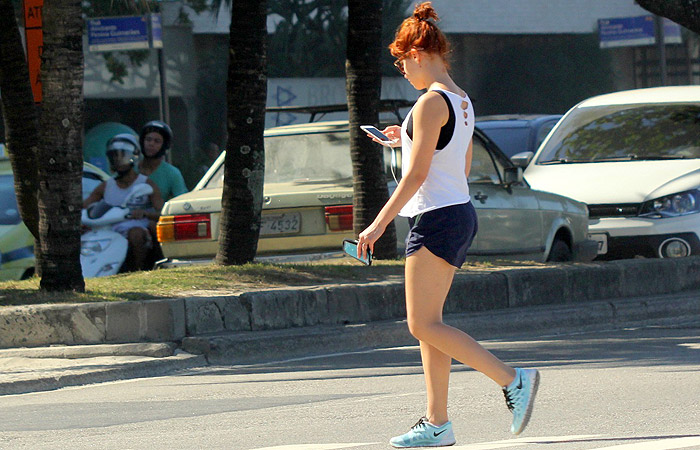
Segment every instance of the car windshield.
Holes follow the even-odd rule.
[[[564,119],[555,132],[550,136],[538,158],[537,164],[560,164],[567,163],[700,158],[700,104],[645,104],[586,107],[576,109]]]
[[[349,148],[349,135],[346,131],[337,133],[322,133],[298,135],[272,136],[265,138],[265,184],[280,183],[312,184],[317,183],[342,183],[350,185],[352,181],[352,166]],[[222,164],[204,188],[206,189],[223,187],[224,164]]]
[[[525,127],[514,127],[494,127],[480,128],[491,140],[495,142],[498,147],[509,157],[521,152],[529,151],[528,146],[529,128]],[[477,127],[479,127],[479,123],[477,123]]]
[[[14,188],[13,175],[0,175],[0,225],[15,225],[20,223],[21,219],[18,209]]]

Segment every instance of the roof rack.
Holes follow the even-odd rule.
[[[304,106],[279,106],[266,108],[266,113],[305,113],[311,115],[309,122],[312,123],[319,114],[322,116],[329,113],[342,112],[348,111],[348,104],[336,104],[334,105]],[[399,109],[413,106],[414,102],[409,100],[401,99],[381,99],[379,105],[379,112],[390,112],[394,113],[399,121],[403,121]]]

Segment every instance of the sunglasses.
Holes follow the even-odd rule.
[[[410,54],[412,50],[420,51],[424,50],[422,48],[418,47],[412,47],[410,50],[404,53],[394,61],[394,65],[399,72],[403,75],[405,75],[405,72],[403,62]]]
[[[401,74],[401,75],[405,75],[405,72],[403,62],[409,55],[410,51],[403,54],[398,58],[393,63],[396,68]]]

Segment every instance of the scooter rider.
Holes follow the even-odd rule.
[[[97,186],[83,204],[84,208],[103,199],[108,205],[115,206],[122,204],[136,186],[143,183],[149,184],[153,189],[153,193],[147,196],[133,198],[127,206],[130,210],[130,219],[114,225],[113,230],[125,236],[129,242],[129,252],[124,267],[128,270],[143,270],[148,253],[153,246],[153,242],[149,227],[154,226],[158,219],[164,203],[157,185],[146,176],[135,171],[135,167],[140,155],[140,146],[136,136],[126,133],[113,136],[107,143],[106,156],[110,164],[110,168],[116,175]]]
[[[176,196],[186,193],[188,190],[185,184],[184,179],[179,169],[164,160],[166,151],[170,149],[173,138],[173,134],[171,129],[165,122],[154,120],[145,124],[142,129],[139,136],[139,142],[143,151],[144,158],[139,163],[138,168],[138,172],[148,176],[148,178],[156,183],[160,189],[161,195],[165,202]]]

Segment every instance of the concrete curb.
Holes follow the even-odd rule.
[[[575,304],[520,307],[500,310],[445,315],[444,319],[446,323],[465,331],[477,339],[501,338],[546,329],[547,333],[568,332],[574,329],[596,329],[633,324],[642,325],[650,321],[669,320],[694,320],[700,324],[700,290],[683,295],[643,297],[613,301],[601,301]],[[192,353],[204,354],[211,364],[242,364],[255,363],[273,359],[282,359],[383,347],[413,345],[418,342],[409,333],[405,320],[389,320],[339,326],[325,325],[264,331],[227,333],[205,336],[186,337],[182,343],[183,349]]]
[[[300,327],[333,326],[401,319],[405,316],[403,281],[380,282],[252,292],[228,296],[69,305],[37,305],[0,308],[0,348],[33,347],[56,345],[180,341],[185,338],[217,333],[276,330]],[[450,314],[544,305],[563,305],[602,300],[677,293],[700,290],[700,256],[676,259],[640,259],[609,262],[508,269],[482,273],[460,274],[456,277],[444,313]]]

